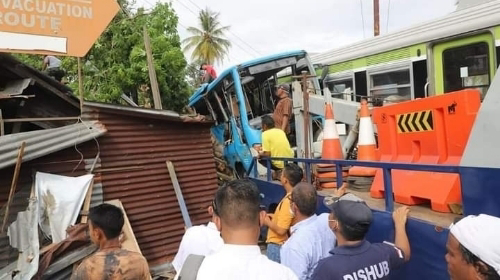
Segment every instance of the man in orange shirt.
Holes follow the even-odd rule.
[[[279,99],[277,103],[276,107],[273,113],[273,118],[275,122],[276,127],[282,130],[289,136],[291,132],[290,128],[290,124],[289,124],[293,114],[293,102],[289,95],[290,93],[290,88],[288,84],[283,84],[278,86],[275,95]]]
[[[288,238],[288,232],[291,226],[292,226],[293,216],[291,209],[291,202],[290,198],[293,187],[301,181],[303,177],[303,171],[297,164],[286,164],[281,175],[280,181],[286,192],[285,196],[278,205],[273,216],[268,214],[263,224],[268,227],[267,240],[266,239],[267,247],[267,255],[269,259],[280,263],[280,248]]]

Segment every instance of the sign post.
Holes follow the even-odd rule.
[[[10,52],[66,56],[83,57],[89,50],[114,17],[120,8],[116,0],[1,0],[0,5],[0,52]]]

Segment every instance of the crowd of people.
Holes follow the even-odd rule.
[[[324,199],[323,203],[331,211],[319,215],[315,214],[318,206],[316,188],[301,181],[302,171],[297,165],[289,164],[284,167],[281,181],[286,194],[273,216],[262,210],[260,193],[254,182],[242,179],[233,180],[217,190],[212,205],[207,208],[213,219],[206,225],[193,226],[187,230],[183,237],[177,254],[172,263],[177,273],[175,280],[234,280],[267,280],[294,280],[298,279],[329,280],[358,280],[389,279],[394,270],[402,266],[410,259],[411,251],[405,228],[409,211],[407,207],[400,207],[393,213],[395,242],[371,243],[365,238],[373,221],[373,213],[363,200],[341,188],[331,196]],[[454,280],[500,280],[500,218],[482,214],[477,216],[468,216],[451,225],[447,245],[446,259],[450,278]],[[120,208],[107,204],[102,204],[89,210],[89,231],[91,240],[100,248],[97,252],[83,261],[74,272],[71,279],[150,279],[148,264],[142,255],[121,249],[119,237],[124,223],[124,215]],[[262,227],[268,227],[267,240],[267,256],[262,253],[262,249],[258,244]]]

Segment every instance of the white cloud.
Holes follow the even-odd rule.
[[[231,32],[227,34],[233,45],[229,53],[229,58],[221,65],[216,65],[218,72],[232,65],[264,55],[296,49],[304,49],[310,52],[319,52],[343,46],[361,40],[365,37],[373,36],[373,0],[297,0],[293,2],[289,0],[254,0],[250,1],[232,0],[173,0],[173,6],[179,17],[179,35],[183,38],[189,36],[184,27],[197,25],[197,12],[202,8],[208,7],[212,10],[220,13],[221,22],[225,25],[231,25]],[[455,0],[380,0],[380,29],[382,34],[393,31],[446,15],[455,9]],[[155,0],[137,0],[137,4],[149,7],[153,4]],[[364,10],[361,14],[361,2]],[[185,56],[189,59],[189,53]],[[389,2],[390,9],[388,14]]]

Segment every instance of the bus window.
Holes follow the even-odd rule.
[[[469,88],[473,88],[477,89],[481,92],[481,96],[483,99],[490,83],[489,70],[489,48],[487,42],[481,42],[445,50],[443,54],[444,88],[445,92],[451,92]]]
[[[348,100],[352,100],[352,97],[350,93],[352,93],[354,89],[353,84],[353,80],[351,79],[342,79],[344,80],[327,81],[326,83],[331,93],[332,91],[332,97],[342,99]]]
[[[395,103],[411,99],[411,88],[410,69],[404,69],[402,70],[393,71],[389,72],[379,73],[370,74],[370,92],[375,100],[373,101],[380,101],[385,104],[390,103]]]

